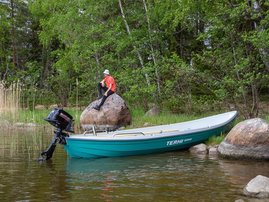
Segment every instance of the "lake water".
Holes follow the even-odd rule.
[[[61,145],[57,145],[52,159],[46,162],[40,162],[36,161],[41,151],[47,148],[53,135],[53,131],[43,128],[34,130],[16,129],[17,130],[1,129],[0,152],[0,201],[7,201],[117,201],[127,202],[136,201],[234,201],[237,199],[246,199],[242,194],[243,187],[253,178],[259,174],[269,176],[269,162],[263,161],[253,161],[225,160],[217,157],[199,156],[192,155],[185,151],[174,152],[159,154],[118,158],[82,159],[72,159],[67,156]]]

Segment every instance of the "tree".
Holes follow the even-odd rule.
[[[210,87],[215,93],[218,100],[232,100],[233,102],[243,115],[248,118],[257,116],[259,112],[259,92],[264,82],[268,79],[268,73],[260,55],[259,51],[249,39],[249,37],[253,39],[253,32],[255,32],[253,25],[253,20],[251,17],[251,10],[246,1],[240,1],[240,3],[222,3],[215,1],[217,2],[212,3],[210,12],[207,12],[208,29],[200,36],[204,39],[210,39],[210,46],[201,54],[197,56],[197,67],[201,71],[206,73],[213,82],[207,81],[210,83]],[[218,10],[218,16],[214,15]],[[254,40],[258,40],[256,36]]]
[[[230,1],[226,2],[220,1],[158,0],[72,0],[33,0],[28,3],[24,1],[13,0],[1,5],[0,42],[1,79],[10,80],[22,79],[26,89],[32,89],[40,95],[48,95],[52,100],[56,99],[64,106],[77,100],[84,105],[97,97],[96,84],[101,80],[103,69],[110,69],[118,84],[118,93],[122,96],[132,105],[148,107],[151,102],[166,107],[175,112],[181,111],[185,112],[211,110],[215,107],[222,107],[232,103],[247,117],[257,116],[259,112],[260,93],[268,90],[268,20],[268,1],[242,0]]]
[[[1,80],[6,80],[7,78],[8,72],[9,74],[10,64],[11,50],[9,46],[10,40],[9,29],[10,31],[11,24],[8,18],[9,11],[8,10],[8,6],[5,4],[1,3],[0,6],[0,20],[1,18],[0,25],[0,69],[1,67],[0,72]]]

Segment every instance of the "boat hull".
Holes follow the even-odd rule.
[[[107,140],[99,139],[76,139],[68,138],[66,139],[67,143],[64,147],[69,156],[73,158],[89,158],[112,157],[130,156],[137,155],[142,155],[155,153],[159,153],[171,151],[180,150],[186,149],[194,145],[204,142],[210,138],[210,137],[219,135],[225,132],[231,128],[231,123],[218,127],[202,131],[198,131],[187,134],[177,134],[161,137],[145,139],[132,139],[130,140],[126,139],[120,140],[122,139],[115,140],[111,139]]]

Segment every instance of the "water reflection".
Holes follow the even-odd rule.
[[[233,192],[233,188],[228,182],[219,168],[218,163],[210,160],[206,160],[194,157],[185,152],[174,152],[154,155],[119,158],[108,158],[87,160],[83,159],[68,159],[66,169],[68,176],[68,181],[71,187],[81,190],[90,190],[95,193],[92,197],[104,200],[104,196],[108,199],[114,200],[127,198],[131,200],[135,200],[139,197],[146,201],[152,200],[163,201],[182,201],[186,200],[190,201],[199,199],[201,197],[212,200],[215,199],[219,201],[226,201],[229,194],[232,199],[236,196],[230,193]]]
[[[244,160],[231,160],[219,159],[218,162],[221,169],[225,174],[231,183],[234,184],[246,185],[249,181],[258,175],[263,175],[269,177],[269,162],[267,161]]]
[[[83,159],[72,159],[67,156],[62,146],[58,145],[55,150],[53,158],[49,161],[41,163],[36,161],[41,151],[47,148],[53,135],[53,131],[42,130],[31,131],[5,131],[0,141],[0,195],[1,201],[154,201],[233,201],[242,197],[242,189],[249,180],[259,174],[269,176],[269,162],[265,161],[236,161],[220,159],[216,157],[200,156],[191,155],[187,152],[175,152],[160,154],[119,158]]]
[[[66,189],[66,174],[65,174],[63,158],[67,159],[61,148],[58,148],[57,154],[55,157],[55,161],[50,161],[41,164],[36,161],[41,151],[46,148],[51,139],[50,130],[46,130],[43,128],[37,128],[30,130],[21,130],[23,129],[14,130],[14,128],[6,128],[2,131],[0,145],[0,195],[1,201],[31,201],[35,200],[40,201],[54,201],[58,199],[67,198]]]
[[[49,140],[53,134],[53,130],[50,130],[44,127],[30,128],[32,129],[26,128],[12,128],[6,127],[8,128],[0,128],[1,132],[0,145],[0,157],[11,157],[16,158],[22,155],[23,155],[25,159],[25,154],[27,154],[27,158],[30,159],[34,157],[32,155],[34,150],[38,150],[40,151],[45,148],[47,147]]]

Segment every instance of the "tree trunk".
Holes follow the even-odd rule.
[[[49,74],[49,64],[48,49],[47,47],[43,46],[42,49],[42,65],[43,67],[40,80],[39,83],[39,85],[42,89],[44,86],[44,82]]]
[[[262,17],[261,8],[259,1],[248,0],[248,4],[251,8],[254,11],[252,12],[251,13],[251,17],[254,17],[255,14],[258,14],[258,16]],[[267,48],[259,48],[259,52],[261,56],[263,62],[267,70],[269,71],[269,49]],[[264,27],[262,26],[258,27],[257,24],[257,23],[254,19],[253,24],[254,29],[260,32],[264,31]]]
[[[119,0],[119,6],[121,11],[121,15],[123,19],[125,26],[127,32],[130,38],[132,37],[131,34],[131,32],[127,21],[125,16],[121,0]],[[144,68],[144,63],[142,57],[140,53],[135,45],[133,45],[133,47],[137,54],[141,67]],[[147,73],[145,73],[146,83],[147,81],[148,86],[150,86],[150,82],[149,77]]]
[[[251,117],[249,118],[257,117],[259,113],[259,98],[257,88],[255,84],[253,84],[251,85],[252,93],[252,108],[249,116]]]
[[[155,73],[157,84],[157,89],[160,96],[161,91],[160,88],[160,79],[159,72],[156,59],[155,56],[155,54],[152,43],[151,31],[150,20],[148,15],[148,11],[147,7],[146,2],[147,1],[143,0],[143,3],[146,15],[148,30],[149,40],[150,44],[151,54],[153,61],[153,62],[155,69]]]
[[[237,60],[235,50],[232,44],[233,55],[234,61],[234,65],[237,65]],[[248,104],[247,105],[247,100],[246,95],[243,91],[242,95],[245,107],[247,108]],[[240,82],[241,79],[238,71],[237,70],[236,75],[237,78]]]
[[[10,1],[11,11],[11,38],[12,42],[13,56],[13,63],[15,67],[18,67],[19,66],[18,62],[17,51],[16,34],[15,27],[15,23],[14,4],[13,0]]]
[[[99,58],[98,53],[95,53],[94,56],[96,63],[98,68],[96,69],[98,69],[96,73],[97,82],[101,80],[99,70],[100,66],[100,62]]]

